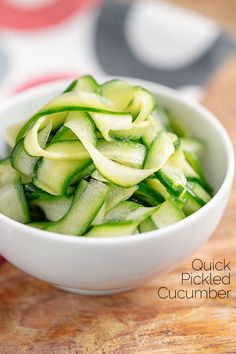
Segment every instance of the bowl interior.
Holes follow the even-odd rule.
[[[206,144],[206,151],[203,159],[203,163],[207,179],[213,187],[215,192],[220,188],[225,178],[229,161],[228,162],[227,147],[225,141],[228,138],[222,130],[222,126],[212,117],[210,113],[205,110],[197,104],[186,102],[180,98],[176,92],[172,90],[158,85],[140,82],[142,85],[154,93],[158,101],[171,111],[177,119],[187,126],[192,135],[203,140]],[[6,157],[8,152],[7,146],[5,142],[5,132],[7,127],[12,124],[26,120],[39,109],[42,105],[46,103],[53,97],[63,91],[66,86],[67,82],[62,82],[54,84],[46,85],[30,91],[15,97],[1,109],[0,116],[1,121],[0,140],[0,153],[1,157]]]
[[[205,144],[205,152],[202,161],[204,172],[209,183],[213,188],[215,193],[217,192],[223,183],[228,169],[229,161],[225,139],[228,136],[223,134],[223,128],[219,122],[205,109],[194,103],[186,105],[181,101],[176,98],[169,99],[171,98],[160,92],[156,96],[159,102],[169,109],[174,115],[174,117],[186,126],[191,136],[203,140]]]

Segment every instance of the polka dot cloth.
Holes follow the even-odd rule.
[[[72,78],[83,73],[121,75],[132,76],[155,81],[173,87],[182,89],[195,86],[202,87],[213,73],[235,49],[235,40],[221,30],[217,24],[206,18],[188,11],[180,7],[160,1],[142,0],[136,1],[100,0],[0,0],[0,82],[0,98],[23,90],[42,83],[63,78]]]
[[[78,11],[91,1],[79,0],[59,0],[51,1],[44,3],[40,6],[40,5],[35,8],[31,6],[25,7],[20,5],[20,1],[13,3],[8,0],[0,0],[0,23],[1,27],[9,28],[12,29],[29,31],[34,30],[45,28],[55,25],[59,24],[66,20],[74,13]]]

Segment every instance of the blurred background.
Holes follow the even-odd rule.
[[[46,82],[66,78],[73,78],[82,74],[89,73],[100,75],[104,74],[130,76],[150,80],[176,88],[188,95],[197,99],[201,97],[204,87],[218,69],[234,53],[236,46],[235,36],[236,32],[236,0],[174,0],[170,1],[160,0],[17,0],[0,0],[0,99],[33,86]]]

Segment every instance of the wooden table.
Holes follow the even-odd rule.
[[[186,7],[194,11],[196,11],[204,15],[212,18],[223,25],[227,29],[235,33],[236,33],[236,0],[228,0],[224,1],[220,0],[170,0],[168,1]]]
[[[109,297],[89,297],[70,294],[56,289],[19,271],[8,263],[0,265],[0,354],[18,354],[22,353],[33,354],[40,353],[44,354],[85,353],[127,354],[138,353],[184,354],[209,353],[236,353],[236,200],[236,187],[235,185],[229,206],[220,225],[212,238],[196,253],[192,259],[199,257],[206,261],[225,258],[232,263],[231,296],[229,300],[162,300],[157,298],[157,289],[161,286],[166,286],[174,289],[180,287],[180,273],[184,271],[191,272],[191,259],[187,262],[170,274],[162,277],[137,290]],[[203,103],[216,114],[224,124],[234,141],[236,141],[236,57],[231,59],[214,79],[208,89]]]

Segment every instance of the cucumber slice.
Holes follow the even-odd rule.
[[[113,139],[110,136],[110,131],[117,131],[131,129],[132,127],[132,117],[131,115],[123,114],[116,115],[100,113],[90,113],[90,116],[101,133],[105,140],[110,141]]]
[[[60,149],[60,145],[56,145],[60,151],[56,152],[53,145],[52,150],[51,152],[51,147],[49,147],[49,152],[48,149],[43,149],[40,145],[40,143],[38,139],[38,133],[41,128],[48,122],[50,122],[49,118],[47,116],[45,117],[41,117],[27,134],[24,139],[24,148],[27,153],[32,156],[40,157],[44,157],[52,159],[69,159],[73,159],[73,150],[71,155],[70,153],[70,149],[71,151],[73,145],[70,147],[69,151],[65,147],[65,151],[61,151]],[[63,142],[65,143],[59,143],[64,145],[67,143]],[[73,141],[69,143],[73,144],[73,142]],[[81,148],[82,150],[82,145]]]
[[[28,183],[32,180],[29,177],[19,173],[19,172],[12,167],[11,163],[10,158],[6,158],[5,160],[0,161],[0,186],[10,183],[16,180],[20,180],[22,184]]]
[[[87,230],[96,216],[99,210],[102,206],[106,198],[109,189],[106,185],[101,182],[91,180],[89,183],[83,180],[79,185],[74,196],[71,206],[68,212],[60,221],[52,223],[44,229],[48,231],[71,235],[83,235]]]
[[[81,113],[80,114],[76,113],[71,113],[67,120],[65,124],[68,127],[76,134],[83,144],[89,153],[97,169],[103,177],[115,184],[124,187],[130,187],[136,185],[150,175],[154,173],[157,169],[150,169],[142,170],[136,169],[121,165],[115,162],[110,160],[98,151],[93,144],[93,138],[92,140],[93,131],[91,128],[91,124],[87,116]]]
[[[73,81],[68,85],[68,86],[63,92],[63,93],[67,93],[71,92],[75,90],[78,82],[78,79],[77,79]]]
[[[202,167],[200,161],[196,155],[191,153],[185,152],[185,156],[187,161],[185,165],[185,174],[188,180],[191,181],[195,181],[197,182],[211,194],[212,194],[213,189],[212,188],[207,182],[204,175]]]
[[[27,223],[27,226],[34,227],[32,228],[42,229],[40,230],[44,229],[48,224],[49,226],[49,222],[47,221],[37,221],[33,222]]]
[[[172,195],[179,197],[184,191],[186,187],[186,179],[181,171],[171,166],[165,165],[163,168],[156,172],[156,176],[159,180],[165,187],[168,192]]]
[[[204,155],[205,148],[205,144],[201,140],[194,138],[182,138],[184,137],[180,138],[181,146],[184,152],[187,153],[193,154],[200,158]]]
[[[77,140],[71,140],[67,141],[61,141],[50,144],[44,151],[44,157],[51,159],[60,160],[87,160],[91,159],[87,151],[84,147],[82,143]]]
[[[168,111],[168,114],[170,125],[171,130],[177,135],[182,138],[190,137],[192,134],[190,128],[188,127],[176,117],[174,116],[172,112]]]
[[[62,92],[64,93],[80,91],[82,91],[90,93],[100,93],[100,87],[96,80],[90,75],[85,75],[75,80]]]
[[[74,80],[66,89],[63,93],[71,92],[82,91],[90,93],[100,93],[100,87],[96,80],[90,75],[84,75],[78,79]]]
[[[110,185],[109,193],[108,194],[105,205],[106,207],[106,213],[113,208],[122,201],[124,201],[130,198],[136,190],[137,190],[138,186],[134,186],[130,188],[124,188],[114,185]]]
[[[47,115],[51,116],[46,120],[44,125],[42,125],[41,129],[43,129],[49,122],[49,120],[52,124],[52,131],[57,131],[55,130],[59,129],[66,119],[67,115],[68,117],[68,112],[64,111],[59,111],[57,112],[52,112]],[[23,138],[26,134],[34,125],[41,116],[45,116],[45,114],[35,114],[34,116],[24,123],[21,129],[18,134],[16,139],[16,143]],[[24,130],[24,134],[22,136],[22,134]]]
[[[140,122],[145,121],[152,112],[155,106],[155,100],[152,94],[144,89],[140,87],[134,87],[134,95],[133,99],[129,105],[127,109],[131,113],[134,118],[135,116],[135,123],[139,123]]]
[[[105,201],[104,203],[97,214],[91,225],[103,224],[102,223],[104,222],[105,214],[106,207],[105,206]]]
[[[151,231],[156,230],[156,227],[154,223],[151,218],[152,217],[149,217],[147,218],[140,223],[139,227],[140,233],[150,232]]]
[[[104,177],[111,182],[119,186],[127,188],[136,185],[147,177],[155,172],[155,169],[142,170],[136,169],[122,165],[108,159],[96,149],[93,145],[89,144],[84,140],[84,144],[89,152],[92,159],[96,167],[100,173]]]
[[[187,191],[186,191],[184,195],[187,200],[187,201],[183,207],[183,212],[184,212],[186,216],[188,216],[192,214],[198,210],[202,207],[202,203],[199,203],[198,197],[197,199],[196,196],[193,192]]]
[[[103,154],[107,157],[112,160],[128,166],[140,168],[142,167],[146,152],[145,146],[141,144],[132,142],[124,142],[118,141],[108,142],[104,140],[99,140],[96,147]],[[82,144],[82,143],[77,140],[61,141],[55,142],[50,144],[47,148],[43,150],[42,156],[50,159],[67,160],[82,160],[91,158],[89,154]],[[31,155],[33,151],[30,147]]]
[[[126,220],[131,220],[139,222],[137,223],[139,224],[148,217],[156,211],[159,206],[157,207],[146,207],[140,206],[140,207],[136,209],[129,214],[127,215]]]
[[[40,189],[45,192],[52,195],[58,195],[57,192],[56,192],[46,185],[40,181],[36,178],[34,178],[32,182],[35,186],[36,187],[39,189]]]
[[[70,111],[74,111],[99,112],[109,113],[116,114],[114,113],[120,114],[119,110],[116,110],[112,102],[105,98],[101,96],[94,93],[90,93],[81,91],[77,92],[66,93],[58,96],[53,99],[47,104],[37,113],[38,117],[52,113]]]
[[[85,234],[85,236],[90,237],[115,237],[122,236],[133,235],[136,229],[138,223],[133,221],[123,221],[125,222],[120,222],[106,223],[94,226]]]
[[[27,176],[32,177],[33,177],[33,174],[34,168],[39,158],[30,156],[25,150],[24,147],[24,139],[21,139],[15,146],[12,152],[11,157],[11,163],[13,167],[21,173]],[[48,122],[48,125],[38,133],[38,140],[39,144],[42,148],[45,146],[50,134],[52,128],[52,124]]]
[[[191,153],[185,152],[185,157],[188,163],[194,170],[201,179],[203,180],[205,179],[203,173],[203,172],[200,161],[199,160],[196,155],[195,155]]]
[[[167,200],[161,204],[157,210],[152,214],[151,218],[157,228],[159,229],[177,222],[185,218],[185,215],[179,206],[177,202],[176,203],[173,199],[169,199]]]
[[[38,165],[36,172],[36,179],[33,180],[33,183],[38,187],[53,195],[66,195],[70,194],[70,186],[77,181],[77,176],[81,172],[91,164],[91,160],[77,161],[79,160],[54,160],[43,158]]]
[[[101,86],[101,91],[104,97],[105,97],[112,101],[117,109],[121,111],[123,111],[126,109],[133,98],[134,91],[134,87],[126,82],[121,80],[112,80],[107,82]]]
[[[62,125],[65,121],[68,115],[68,112],[60,112],[61,111],[51,114],[49,119],[47,120],[46,121],[44,126],[43,124],[42,129],[45,126],[49,123],[53,124],[52,125],[52,132],[57,131]]]
[[[72,197],[57,196],[45,195],[31,201],[30,205],[36,206],[40,208],[44,213],[47,219],[51,221],[57,221],[61,219],[68,211],[71,205],[72,199]]]
[[[12,219],[22,223],[26,223],[29,222],[29,211],[27,203],[22,186],[19,180],[15,180],[15,181],[4,185],[0,187],[0,212],[5,215]]]
[[[126,166],[142,169],[143,164],[146,153],[146,149],[144,145],[136,142],[126,141],[116,141],[108,142],[104,140],[98,140],[96,147],[105,156],[110,159]]]
[[[198,210],[208,202],[210,201],[211,197],[211,196],[199,183],[195,182],[188,182],[187,186],[187,190],[183,196],[187,199],[187,203],[184,205],[183,210],[186,215],[190,215]]]
[[[76,135],[77,130],[73,131],[69,125],[68,122],[73,124],[78,125],[81,130],[81,134],[84,138],[88,142],[93,145],[96,145],[97,141],[96,134],[95,125],[93,121],[88,114],[87,114],[83,112],[71,112],[68,117],[67,121],[65,122],[65,126],[66,126],[74,132],[74,134],[81,140],[82,144],[83,142],[79,137],[77,133]]]
[[[175,168],[181,170],[179,171],[183,171],[186,164],[186,161],[184,153],[181,147],[178,147],[175,151],[170,157],[168,161],[168,165],[169,165]]]
[[[138,186],[138,188],[134,193],[133,195],[134,199],[139,201],[142,203],[152,206],[156,206],[163,202],[164,199],[160,193],[156,191],[145,182],[141,182]]]
[[[113,237],[118,236],[133,235],[137,233],[138,233],[137,226],[145,219],[154,211],[157,209],[155,208],[151,208],[139,207],[128,215],[126,219],[126,221],[118,222],[114,222],[106,223],[94,226],[89,230],[85,236],[94,237]]]
[[[27,200],[31,201],[39,198],[48,197],[49,195],[49,194],[42,190],[36,187],[33,183],[29,183],[24,186],[24,188]]]
[[[140,207],[142,206],[132,201],[123,201],[121,202],[113,208],[105,215],[104,220],[105,223],[109,222],[122,221],[126,220],[127,216],[128,215],[135,210]]]
[[[164,130],[171,131],[171,128],[169,118],[168,110],[164,107],[158,104],[156,104],[156,105],[152,113],[152,114],[156,119],[161,126],[162,126]]]
[[[125,142],[117,141],[108,142],[105,140],[100,140],[96,146],[101,153],[112,160],[128,165],[141,168],[143,164],[144,158],[146,153],[146,149],[144,145],[132,142]],[[28,150],[31,154],[37,154],[50,159],[67,160],[83,160],[91,158],[87,151],[84,147],[81,142],[77,140],[61,141],[55,142],[50,144],[47,148],[43,150],[43,153],[40,153],[40,151],[36,152],[35,147],[36,146],[32,147],[32,140],[31,143],[31,148],[29,145],[27,146]]]
[[[143,121],[139,123],[134,122],[131,128],[126,130],[124,130],[110,131],[110,136],[114,138],[117,138],[123,140],[133,140],[135,141],[141,139],[143,136],[147,127],[149,126],[149,122],[147,121]]]
[[[187,179],[194,180],[198,180],[200,181],[201,179],[199,175],[197,173],[188,162],[188,161],[185,160],[184,162],[183,169],[182,169],[184,174]]]
[[[72,89],[75,91],[81,91],[85,92],[92,93],[100,94],[100,87],[96,80],[90,75],[84,75],[78,79],[76,84],[74,88]]]
[[[109,182],[106,178],[104,178],[96,169],[91,175],[92,178],[99,181],[106,183],[110,183]]]
[[[12,148],[14,147],[16,142],[16,138],[18,134],[24,123],[17,123],[13,124],[8,127],[7,127],[5,135],[6,137],[6,141],[8,145]]]
[[[175,148],[173,142],[173,136],[168,133],[161,131],[156,138],[152,144],[146,156],[145,162],[144,164],[144,168],[147,169],[155,168],[157,170],[156,171],[162,168],[166,163],[169,157],[175,152]]]
[[[132,235],[136,235],[140,233],[139,230],[139,228],[137,226],[136,228],[132,234]]]
[[[30,119],[24,124],[17,136],[17,142],[22,139],[41,117],[53,115],[57,113],[61,115],[63,112],[65,117],[67,116],[67,112],[72,111],[95,112],[111,113],[115,115],[116,111],[118,115],[121,112],[117,112],[112,103],[108,100],[100,96],[93,93],[81,92],[73,92],[65,93],[61,95],[56,97],[47,104],[40,110]]]
[[[84,179],[90,178],[90,177],[93,173],[95,171],[95,167],[93,163],[91,163],[88,165],[77,174],[74,177],[71,182],[72,187],[71,188],[81,180]]]
[[[0,161],[0,187],[12,182],[20,178],[20,176],[18,172],[14,169],[12,168],[11,163],[9,158],[5,159]]]
[[[164,200],[168,199],[170,196],[170,195],[165,186],[156,178],[148,178],[145,182],[150,188],[160,195],[161,195]]]
[[[65,141],[78,140],[77,136],[68,128],[64,126],[62,126],[56,133],[52,138],[50,142],[50,144],[52,144],[56,142]]]
[[[103,95],[113,102],[115,106],[118,110],[130,112],[135,118],[135,122],[140,122],[146,119],[150,115],[154,108],[155,104],[155,100],[152,94],[141,87],[137,86],[133,86],[121,80],[112,80],[100,86],[103,94]]]
[[[148,127],[144,131],[142,139],[145,145],[146,144],[147,146],[151,146],[151,145],[157,136],[159,132],[163,130],[163,126],[159,123],[157,119],[153,113],[148,117],[147,122],[149,123]]]
[[[211,200],[211,196],[199,183],[195,182],[188,182],[188,187],[196,196],[199,200],[199,202],[200,204],[204,205],[210,201]]]

